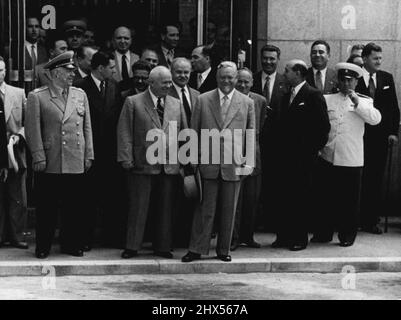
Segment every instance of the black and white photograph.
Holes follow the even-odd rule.
[[[253,318],[266,301],[306,301],[401,300],[401,155],[400,126],[401,66],[397,65],[401,47],[401,0],[15,0],[0,0],[0,300],[129,301],[137,303],[143,319]]]

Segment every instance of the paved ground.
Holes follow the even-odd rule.
[[[85,277],[58,277],[53,279],[49,277],[26,277],[0,278],[0,299],[72,299],[85,300],[89,299],[100,300],[118,299],[147,300],[270,300],[285,300],[289,299],[302,300],[374,300],[401,299],[401,273],[367,273],[350,275],[340,274],[253,274],[232,275],[224,274],[200,275],[148,275]]]

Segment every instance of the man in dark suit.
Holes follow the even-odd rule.
[[[128,183],[129,202],[126,245],[121,257],[127,259],[137,256],[142,244],[146,224],[151,208],[154,213],[155,221],[153,228],[155,238],[153,242],[154,255],[169,259],[174,256],[170,253],[172,242],[172,218],[179,177],[180,165],[169,157],[175,145],[169,142],[178,140],[178,132],[186,128],[184,111],[180,101],[168,95],[172,80],[171,73],[166,67],[158,66],[151,71],[149,79],[149,89],[143,93],[129,97],[125,101],[118,125],[118,160],[126,171]],[[148,153],[155,143],[147,139],[148,133],[155,134],[160,141],[160,135],[164,135],[167,142],[163,155],[158,148],[159,158],[154,160],[155,153]],[[174,125],[175,121],[177,131],[170,129],[170,125]],[[159,159],[165,156],[166,162]]]
[[[199,46],[194,49],[191,55],[192,72],[190,78],[189,82],[189,86],[193,88],[198,90],[200,93],[204,93],[213,90],[217,88],[216,75],[216,69],[212,68],[212,59],[211,61],[212,47],[208,45],[206,46]]]
[[[330,58],[330,45],[326,41],[322,40],[317,40],[312,44],[311,49],[310,57],[312,66],[308,71],[306,79],[309,85],[316,88],[324,94],[338,93],[338,86],[337,75],[335,71],[327,66]]]
[[[173,60],[171,67],[173,85],[170,89],[169,94],[173,97],[180,100],[184,107],[186,122],[188,126],[190,126],[193,110],[195,106],[196,100],[199,96],[199,92],[189,87],[188,83],[191,72],[191,62],[185,58],[177,58]],[[174,220],[173,232],[174,240],[174,246],[177,247],[187,248],[189,244],[190,232],[192,224],[193,214],[196,203],[191,199],[189,199],[185,196],[183,186],[180,186],[177,213]],[[183,176],[191,173],[184,169]]]
[[[112,77],[115,70],[115,63],[112,56],[103,52],[98,52],[93,55],[91,63],[92,71],[89,76],[76,82],[76,86],[84,90],[88,98],[92,128],[95,157],[96,161],[90,170],[86,173],[88,198],[88,207],[85,219],[85,238],[84,251],[88,251],[92,248],[97,217],[100,213],[102,220],[102,241],[104,245],[121,248],[124,240],[124,219],[122,215],[125,211],[122,185],[124,181],[121,168],[116,161],[117,153],[117,139],[116,132],[118,119],[121,111],[122,103],[117,84]]]
[[[272,219],[276,216],[275,211],[277,206],[276,201],[278,198],[276,193],[278,180],[280,178],[277,174],[278,159],[277,155],[279,134],[278,131],[278,120],[281,108],[281,104],[282,98],[288,91],[284,76],[278,73],[277,69],[281,54],[281,50],[276,46],[268,44],[262,47],[261,52],[261,60],[262,70],[258,72],[254,75],[254,83],[252,91],[265,97],[269,107],[268,112],[269,116],[261,129],[261,135],[260,142],[262,162],[262,190],[263,196],[261,199],[263,209],[260,218],[260,223],[264,230],[271,229],[272,225]]]
[[[88,46],[82,46],[77,49],[76,54],[77,68],[75,72],[74,83],[75,86],[76,82],[89,76],[91,72],[91,62],[93,55],[98,51]]]
[[[31,72],[32,80],[32,85],[27,88],[29,91],[37,87],[36,82],[36,75],[35,71],[37,65],[44,63],[48,61],[48,57],[46,49],[38,43],[40,28],[40,24],[38,18],[34,17],[28,17],[27,22],[26,30],[25,53],[25,70]]]
[[[183,262],[189,262],[200,259],[202,254],[206,256],[209,252],[211,236],[215,216],[219,218],[218,231],[218,237],[216,250],[218,259],[225,262],[231,262],[230,247],[235,217],[235,213],[240,190],[241,181],[246,173],[242,173],[243,165],[238,159],[242,158],[243,148],[232,149],[232,140],[227,143],[226,139],[221,139],[220,135],[229,132],[232,136],[240,134],[239,139],[244,147],[246,139],[247,150],[249,146],[253,156],[255,151],[255,137],[251,136],[249,140],[249,131],[255,133],[255,113],[253,100],[239,92],[235,88],[238,74],[235,63],[226,61],[219,64],[217,75],[218,89],[206,93],[199,96],[191,120],[191,128],[198,134],[199,146],[202,146],[203,132],[209,130],[218,134],[217,146],[211,145],[209,135],[207,138],[209,143],[208,150],[199,150],[199,168],[203,183],[203,199],[195,211],[192,227],[189,251],[182,259]],[[228,152],[218,152],[224,149]],[[231,146],[231,154],[228,150]],[[252,168],[255,165],[249,164]]]
[[[150,64],[147,61],[140,60],[135,63],[132,67],[133,76],[131,80],[131,88],[127,90],[122,92],[121,95],[124,102],[127,97],[141,93],[146,91],[148,87],[148,83],[149,75],[152,69]]]
[[[286,94],[283,98],[282,107],[283,109],[280,116],[280,174],[281,178],[279,187],[280,199],[280,205],[278,217],[277,240],[273,243],[273,247],[287,247],[294,252],[307,248],[308,240],[307,212],[309,212],[310,184],[311,175],[317,160],[318,153],[327,143],[330,126],[325,99],[320,91],[308,85],[306,81],[307,69],[305,62],[298,60],[291,60],[285,67],[285,76],[292,89],[290,93]]]
[[[179,55],[176,51],[179,43],[180,37],[180,30],[178,26],[172,23],[167,23],[169,24],[165,24],[161,27],[160,34],[161,42],[158,46],[154,48],[158,55],[158,60],[159,65],[164,66],[170,68],[171,64],[175,57],[178,57]]]
[[[251,176],[245,178],[241,185],[241,189],[236,212],[234,230],[231,245],[231,251],[236,250],[239,245],[243,243],[248,247],[253,248],[259,248],[262,246],[254,240],[255,223],[258,211],[262,180],[261,171],[262,171],[259,141],[261,129],[265,122],[268,108],[266,99],[260,95],[249,91],[253,86],[253,74],[248,68],[239,70],[236,89],[245,95],[250,97],[254,102],[255,108],[256,142],[256,166]]]
[[[357,92],[371,97],[374,101],[374,107],[379,110],[382,116],[382,120],[380,124],[376,126],[366,125],[366,130],[364,138],[365,158],[365,163],[362,181],[361,214],[361,221],[363,229],[368,232],[375,234],[381,234],[382,230],[378,227],[380,213],[383,209],[383,202],[382,198],[383,194],[382,186],[388,153],[389,143],[392,146],[398,142],[398,137],[400,118],[400,114],[394,81],[393,77],[390,73],[380,70],[382,59],[382,48],[374,43],[370,43],[363,48],[362,56],[364,61],[363,76],[359,81],[356,90]]]

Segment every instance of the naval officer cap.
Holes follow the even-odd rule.
[[[341,77],[350,79],[351,78],[355,78],[357,79],[363,76],[363,72],[362,68],[352,63],[341,62],[343,63],[338,63],[335,68],[338,71],[338,75]]]
[[[87,26],[85,22],[81,20],[69,20],[65,22],[63,26],[63,29],[66,34],[73,33],[83,34],[87,29]]]
[[[76,67],[74,63],[74,52],[72,51],[68,51],[66,52],[61,54],[57,56],[53,59],[48,62],[44,67],[46,69],[52,70],[57,68],[62,67],[69,69],[75,69]]]

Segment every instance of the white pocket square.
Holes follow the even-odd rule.
[[[382,89],[385,90],[386,90],[390,88],[390,86],[386,86]]]
[[[304,106],[306,104],[302,102],[303,103],[301,103],[297,106],[301,107],[299,106]]]

